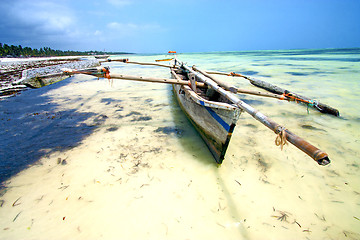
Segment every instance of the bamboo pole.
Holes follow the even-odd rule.
[[[275,98],[281,100],[289,100],[289,98],[288,98],[283,95],[266,93],[261,93],[263,92],[249,90],[237,88],[225,82],[219,80],[210,75],[209,72],[202,71],[197,68],[194,65],[193,68],[194,70],[199,72],[205,76],[209,78],[218,84],[222,87],[231,92],[236,93],[240,93],[254,95],[266,97]]]
[[[245,94],[254,95],[265,97],[275,98],[281,100],[285,100],[289,101],[289,98],[285,97],[285,96],[277,94],[266,93],[257,91],[248,90],[244,89],[236,88],[237,89],[237,93],[241,93]]]
[[[330,159],[326,153],[320,150],[304,140],[283,127],[249,105],[237,98],[235,95],[219,86],[216,82],[211,79],[181,63],[183,68],[192,73],[196,75],[199,79],[203,81],[203,84],[199,83],[196,85],[200,87],[205,87],[207,85],[213,88],[222,95],[231,101],[240,108],[247,112],[252,116],[277,134],[282,134],[287,133],[284,135],[288,141],[311,157],[320,165],[326,165],[330,163]],[[72,74],[86,74],[99,77],[104,77],[116,79],[139,81],[147,82],[172,84],[189,85],[189,82],[180,79],[152,78],[148,78],[133,76],[117,74],[110,74],[107,68],[97,68],[93,69],[89,69],[80,71],[68,71],[65,73]]]
[[[113,79],[127,80],[138,81],[146,82],[159,83],[172,84],[185,85],[189,85],[189,81],[180,80],[176,79],[158,78],[151,78],[134,76],[117,74],[110,74],[110,78]],[[200,87],[205,87],[204,83],[197,83],[197,86]]]
[[[289,100],[288,98],[281,95],[275,94],[263,93],[258,91],[254,91],[243,89],[237,88],[233,86],[229,86],[227,83],[218,81],[213,79],[213,80],[218,82],[219,84],[220,85],[226,89],[235,93],[240,93],[254,95],[266,97],[275,98],[281,100]],[[118,59],[110,60],[110,59],[107,61],[116,61],[126,63],[142,65],[151,65],[171,68],[174,66],[155,63],[135,62],[129,61],[129,59]],[[216,73],[217,74],[227,75],[229,74],[218,72],[211,72],[208,71],[203,73],[208,73],[212,74]],[[212,76],[208,75],[209,79],[210,78]]]
[[[71,74],[84,74],[98,77],[102,77],[112,79],[126,80],[137,81],[145,82],[158,83],[172,84],[185,85],[190,85],[189,81],[178,79],[156,78],[145,77],[128,75],[116,74],[110,74],[109,72],[105,72],[103,67],[102,69],[98,68],[93,68],[95,69],[74,70],[67,70],[66,73]],[[206,87],[204,83],[197,82],[197,87],[203,88]]]
[[[217,82],[218,84],[226,89],[235,93],[240,93],[254,95],[266,97],[275,98],[281,100],[287,100],[289,99],[281,95],[275,94],[263,93],[258,91],[254,91],[243,89],[237,88],[233,86],[229,86],[228,84],[224,82],[219,83],[221,82],[218,80],[214,80],[209,74],[206,76]],[[155,63],[135,62],[129,61],[129,59],[113,59],[115,60],[108,59],[109,62],[114,61],[126,63],[142,65],[151,65],[165,67],[169,68],[173,68],[173,66],[169,65],[159,64]],[[217,72],[216,73],[220,73],[224,75],[228,75],[225,73]],[[203,72],[205,73],[209,73],[208,70],[207,72]],[[211,73],[215,73],[215,72],[209,72]]]
[[[125,63],[136,64],[143,65],[158,66],[170,68],[174,66],[162,64],[156,63],[145,63],[130,61],[129,61]]]
[[[170,68],[174,66],[168,65],[157,63],[140,62],[133,61],[129,61],[129,59],[108,59],[102,62],[120,62],[132,64],[145,65],[154,66],[158,66]]]
[[[187,66],[183,64],[182,65],[183,68],[191,73],[193,73],[202,81],[208,85],[239,107],[245,111],[257,120],[273,131],[274,133],[284,137],[291,143],[299,149],[308,155],[316,161],[320,165],[326,165],[330,163],[330,159],[329,159],[327,154],[309,143],[303,139],[294,134],[282,126],[278,124],[260,112],[249,105],[242,101],[238,98],[232,93],[223,89],[217,83],[198,72]]]

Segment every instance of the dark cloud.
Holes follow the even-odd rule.
[[[74,40],[72,37],[73,35],[71,30],[73,30],[76,22],[76,18],[72,11],[63,5],[59,5],[56,1],[40,0],[34,1],[16,0],[3,2],[0,6],[0,11],[3,15],[0,19],[0,42],[17,45],[21,44],[25,46],[38,47],[48,46],[53,47],[62,47]]]

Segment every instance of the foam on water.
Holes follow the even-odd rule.
[[[243,73],[318,100],[340,110],[341,118],[325,115],[297,104],[253,96],[239,95],[239,97],[263,113],[329,154],[332,163],[324,168],[293,146],[288,146],[282,151],[274,145],[275,134],[245,113],[240,117],[223,164],[218,168],[205,145],[179,108],[171,91],[171,85],[113,80],[112,86],[108,80],[79,75],[54,85],[40,89],[27,91],[16,97],[0,102],[1,166],[12,175],[22,169],[16,176],[6,175],[0,209],[0,236],[4,239],[24,238],[31,239],[278,239],[359,239],[360,210],[359,152],[359,98],[359,50],[302,50],[180,54],[178,58],[201,69]],[[167,69],[110,62],[109,65],[113,73],[154,77],[170,77]],[[242,88],[259,90],[243,79],[217,76]],[[159,55],[136,55],[129,58],[134,61],[151,61],[163,57]]]

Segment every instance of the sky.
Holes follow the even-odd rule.
[[[178,52],[199,52],[288,49],[347,48],[360,47],[360,0],[172,0],[19,0],[0,0],[0,42],[10,45],[20,45],[34,48],[49,47],[53,49],[86,51],[91,50],[131,52],[138,53],[164,53],[170,50],[174,50]]]

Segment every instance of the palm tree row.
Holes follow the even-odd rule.
[[[84,52],[78,51],[70,51],[54,50],[49,47],[45,47],[38,49],[33,49],[29,47],[22,47],[21,45],[17,46],[4,44],[0,43],[0,57],[38,57],[59,56],[68,56],[89,55],[98,55],[105,54],[104,52],[96,51],[88,51]]]

